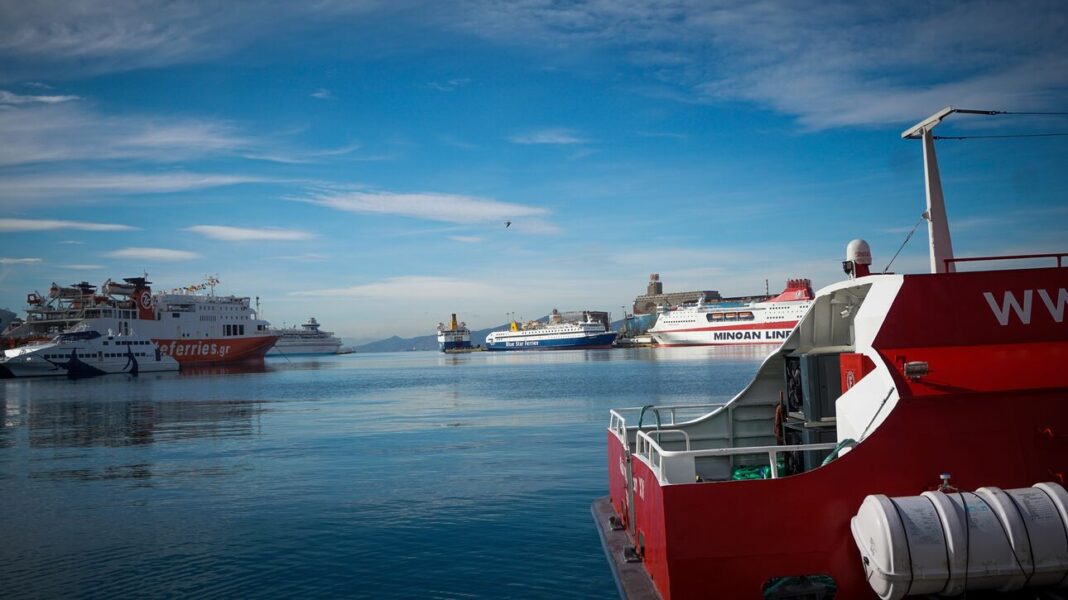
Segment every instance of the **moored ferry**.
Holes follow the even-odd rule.
[[[753,302],[740,302],[724,301],[709,303],[700,300],[696,304],[659,312],[656,323],[647,332],[658,345],[665,346],[759,344],[779,344],[788,337],[791,331],[808,309],[814,297],[809,279],[791,279],[782,293],[777,296]]]
[[[0,378],[54,376],[64,376],[75,378],[124,373],[136,376],[140,373],[149,372],[178,371],[180,364],[173,358],[163,354],[151,340],[138,335],[117,335],[93,330],[82,324],[67,332],[59,334],[50,340],[5,350],[0,358]]]
[[[52,285],[47,295],[28,294],[27,317],[22,325],[8,333],[9,337],[22,342],[49,339],[78,325],[97,331],[110,331],[123,335],[137,335],[151,340],[163,354],[175,358],[180,365],[228,363],[262,359],[278,338],[252,308],[248,297],[214,295],[218,279],[210,278],[204,283],[162,293],[153,293],[146,277],[134,277],[118,282],[109,280],[98,288],[85,282],[68,287]]]
[[[821,289],[794,330],[761,364],[752,382],[727,402],[705,406],[648,406],[611,410],[607,429],[609,497],[594,503],[593,511],[622,592],[639,598],[882,598],[953,596],[983,591],[988,599],[1028,589],[1027,598],[1061,598],[1068,579],[1068,374],[1063,365],[1068,353],[1068,253],[962,258],[954,257],[931,129],[952,113],[997,114],[947,108],[901,134],[923,140],[931,273],[911,275],[870,273],[871,256],[866,244],[855,240],[847,248],[847,280]],[[959,265],[985,265],[987,270],[956,271]]]
[[[512,321],[508,330],[491,332],[486,339],[486,350],[546,350],[610,348],[618,333],[609,330],[605,322],[596,319],[588,310],[581,321],[565,321],[555,308],[550,315],[548,323],[532,321],[521,326],[518,322]]]
[[[313,317],[298,327],[276,328],[269,329],[271,333],[279,337],[274,346],[269,350],[268,355],[303,355],[336,354],[341,353],[342,341],[331,332],[320,330],[320,323]]]
[[[452,313],[449,325],[440,322],[437,327],[437,341],[439,349],[444,352],[454,350],[465,350],[471,348],[470,331],[465,323],[457,321],[456,313]]]

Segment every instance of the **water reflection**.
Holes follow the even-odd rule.
[[[247,400],[208,401],[126,402],[110,402],[106,401],[34,403],[30,407],[28,418],[30,446],[35,448],[48,447],[62,448],[71,447],[141,445],[195,438],[247,436],[254,433],[253,418],[262,410],[260,402]]]
[[[224,400],[138,400],[130,401],[99,399],[73,400],[34,400],[0,397],[0,414],[4,415],[0,432],[0,447],[9,448],[17,444],[17,431],[23,427],[29,448],[79,448],[99,446],[108,447],[134,446],[196,438],[221,438],[247,436],[255,433],[256,418],[264,411],[264,403],[257,400],[230,399]]]

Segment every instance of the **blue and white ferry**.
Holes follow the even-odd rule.
[[[564,322],[558,312],[554,309],[548,324],[533,321],[521,326],[515,321],[511,322],[509,330],[491,332],[486,339],[486,350],[550,350],[600,348],[610,348],[618,333],[609,330],[603,322],[594,320],[588,312],[582,322]]]
[[[465,323],[458,323],[456,314],[452,313],[449,325],[439,323],[437,327],[437,340],[439,348],[441,352],[460,350],[467,350],[472,348],[470,340],[470,332]]]

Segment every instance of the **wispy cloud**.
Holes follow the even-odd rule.
[[[101,265],[89,264],[67,264],[59,266],[62,268],[72,270],[97,270],[105,268]]]
[[[506,44],[565,49],[570,54],[607,50],[641,71],[647,88],[682,101],[724,103],[745,102],[796,117],[807,129],[906,122],[951,103],[986,108],[1059,110],[1068,84],[1068,37],[1062,35],[1068,20],[1060,2],[1048,0],[1026,3],[984,1],[920,5],[904,0],[865,5],[808,1],[788,2],[748,1],[668,3],[638,0],[633,2],[519,3],[470,3],[458,17],[440,15],[443,25]]]
[[[341,288],[335,288],[289,292],[290,296],[313,297],[354,297],[381,300],[391,298],[433,298],[437,300],[454,300],[475,298],[488,295],[496,295],[501,290],[496,286],[457,278],[425,276],[406,276],[391,278],[381,281]]]
[[[513,221],[512,230],[538,234],[557,233],[559,228],[545,220],[549,214],[548,209],[484,198],[460,195],[435,193],[354,192],[327,193],[313,196],[303,200],[320,206],[353,213],[390,215],[453,223],[476,224],[502,224],[506,221]]]
[[[56,198],[68,198],[89,199],[98,195],[111,195],[177,192],[233,185],[271,181],[262,177],[241,175],[221,175],[197,173],[98,173],[31,174],[5,177],[0,188],[0,206],[14,202],[25,204],[27,199]]]
[[[43,262],[43,259],[39,258],[18,258],[0,257],[0,265],[19,265],[38,264]]]
[[[42,219],[26,219],[0,218],[0,232],[25,232],[55,230],[107,231],[127,231],[136,229],[131,226],[118,224]],[[71,244],[81,244],[85,242],[69,240],[60,243]]]
[[[184,229],[211,239],[233,242],[260,241],[290,241],[305,240],[314,237],[311,233],[300,230],[290,230],[278,228],[264,228],[260,229],[213,225],[197,225]]]
[[[281,256],[275,257],[277,259],[297,262],[310,263],[316,263],[330,261],[330,257],[326,255],[315,253],[303,253],[305,254]]]
[[[8,91],[0,90],[0,104],[7,105],[15,105],[41,103],[46,104],[56,104],[76,100],[80,97],[71,95],[22,95],[14,93]]]
[[[573,130],[560,127],[553,127],[529,132],[521,134],[513,135],[510,139],[511,143],[533,145],[537,144],[552,145],[564,145],[585,144],[589,142],[576,134]]]
[[[427,83],[427,86],[433,89],[444,92],[450,92],[455,90],[470,83],[472,79],[466,78],[458,78],[441,82],[435,81]]]
[[[191,260],[201,257],[197,253],[186,251],[160,248],[138,247],[129,247],[104,254],[111,258],[129,259],[170,262]]]
[[[448,237],[452,240],[461,243],[472,244],[484,242],[484,238],[476,236],[458,235]]]
[[[336,98],[334,94],[331,91],[324,88],[321,88],[316,90],[310,94],[311,97],[322,100],[335,100]]]
[[[76,245],[81,245],[85,244],[85,242],[76,240],[65,240],[58,242],[59,244]]]

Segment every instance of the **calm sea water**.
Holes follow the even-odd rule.
[[[605,430],[609,407],[722,401],[744,386],[760,361],[760,353],[697,348],[447,355],[427,352],[268,360],[263,369],[107,377],[88,380],[0,380],[0,596],[86,598],[181,596],[210,597],[611,598],[616,591],[588,510],[592,500],[606,494]]]

